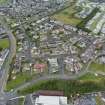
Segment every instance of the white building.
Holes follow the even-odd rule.
[[[48,59],[50,67],[50,71],[53,73],[58,71],[59,67],[58,63],[57,58],[50,58],[52,59]]]
[[[35,101],[35,105],[67,105],[67,97],[61,96],[44,96],[40,95],[42,96],[37,97]]]
[[[0,57],[0,70],[2,66],[3,65],[5,60],[8,55],[9,51],[10,50],[6,49],[5,50],[1,52]]]

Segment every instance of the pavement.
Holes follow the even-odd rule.
[[[10,66],[10,62],[11,64],[12,60],[16,53],[16,40],[14,36],[10,30],[7,25],[4,21],[4,19],[1,15],[0,20],[0,22],[7,33],[9,40],[10,43],[9,54],[6,59],[6,61],[4,65],[5,65],[3,68],[2,77],[1,75],[0,82],[0,105],[5,105],[5,100],[6,102],[5,98],[5,96],[4,89],[5,89],[8,77],[8,73]]]
[[[41,76],[40,78],[36,79],[34,79],[26,83],[25,83],[18,87],[14,89],[14,93],[17,93],[17,91],[25,88],[26,87],[28,87],[34,84],[36,84],[41,81],[46,80],[56,79],[65,80],[75,80],[80,77],[89,72],[87,71],[83,71],[85,72],[81,71],[81,73],[71,76],[68,75],[68,76],[64,74],[53,75],[49,75]]]
[[[29,86],[34,85],[32,84],[36,84],[41,81],[44,80],[58,79],[65,80],[75,80],[84,75],[87,73],[93,73],[89,71],[90,64],[99,56],[100,56],[100,54],[95,57],[93,58],[95,59],[93,59],[88,63],[86,68],[84,68],[86,69],[79,72],[79,73],[71,76],[63,74],[63,73],[55,75],[47,75],[41,76],[41,77],[36,79],[36,78],[26,83],[25,83],[18,87],[14,89],[14,93],[17,93],[17,91]],[[99,72],[100,75],[101,73],[101,75],[104,73]],[[62,66],[61,68],[63,68]],[[62,64],[62,63],[61,62],[61,64]]]
[[[26,96],[24,104],[27,105],[33,105],[30,95]]]
[[[61,70],[61,74],[56,75],[52,76],[54,75],[46,75],[42,76],[39,78],[35,79],[23,84],[23,85],[20,86],[15,89],[14,90],[13,92],[5,93],[4,92],[5,87],[7,82],[8,77],[8,73],[10,66],[10,62],[11,64],[12,60],[16,53],[16,40],[14,36],[8,27],[8,25],[7,25],[2,17],[0,17],[0,21],[2,25],[6,31],[9,38],[10,45],[9,54],[6,59],[6,62],[5,63],[2,72],[3,70],[0,80],[0,105],[5,105],[7,99],[8,100],[12,98],[16,97],[16,95],[17,91],[26,87],[37,83],[43,80],[57,79],[68,80],[74,79],[74,80],[80,77],[89,72],[88,67],[89,69],[90,64],[96,59],[92,59],[87,65],[87,66],[84,71],[82,71],[78,74],[77,74],[70,76],[65,75],[63,69],[64,67],[62,65],[63,61],[62,63],[63,60],[62,60],[63,58],[62,57],[68,56],[68,54],[56,55],[54,55],[50,56],[51,57],[57,57],[62,58],[62,59],[59,59],[60,68]],[[31,48],[30,41],[29,42],[29,57],[31,61],[30,48]],[[103,55],[104,54],[101,54],[97,55],[98,56],[94,58],[97,58],[99,56]],[[49,56],[49,55],[47,55],[45,56],[43,57],[49,57]],[[104,74],[100,72],[99,72],[98,74]]]

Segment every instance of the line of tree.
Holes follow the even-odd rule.
[[[93,9],[93,11],[82,21],[76,26],[78,29],[82,29],[87,32],[91,32],[89,29],[85,28],[86,25],[88,21],[92,19],[96,14],[96,13],[100,11],[99,8],[95,7],[97,8]]]
[[[21,94],[27,94],[35,92],[41,90],[53,90],[64,91],[64,94],[69,97],[72,95],[81,94],[93,92],[101,91],[105,90],[105,79],[101,82],[103,83],[99,83],[92,81],[87,81],[83,82],[85,81],[75,80],[65,80],[67,81],[63,80],[49,80],[45,81],[41,82],[43,81],[36,83],[38,84],[34,84],[21,90],[18,90],[18,93]]]

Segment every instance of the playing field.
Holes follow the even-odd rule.
[[[55,16],[52,16],[53,18],[59,21],[61,21],[66,24],[76,25],[81,22],[81,19],[77,18],[74,16],[77,11],[75,8],[75,6],[71,6],[67,8],[53,15]]]
[[[9,40],[5,38],[6,39],[0,39],[0,48],[3,48],[4,49],[9,47]]]

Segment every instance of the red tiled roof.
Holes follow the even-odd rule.
[[[53,91],[45,90],[41,90],[37,92],[37,94],[47,96],[64,96],[64,92],[62,91]]]
[[[44,64],[35,64],[34,67],[36,69],[43,69],[47,66]]]

